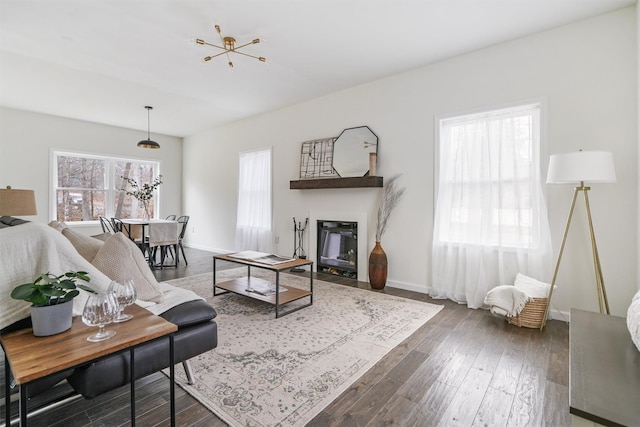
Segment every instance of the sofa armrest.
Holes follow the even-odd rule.
[[[164,318],[164,319],[176,325],[180,328],[194,324],[200,323],[214,319],[217,315],[215,309],[203,300],[197,300],[195,301],[191,301],[180,304],[159,315]]]

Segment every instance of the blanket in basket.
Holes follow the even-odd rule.
[[[512,317],[517,316],[524,308],[526,303],[533,298],[547,298],[550,286],[550,284],[542,282],[527,276],[521,273],[518,273],[515,280],[514,285],[506,285],[498,286],[489,291],[486,296],[484,302],[489,308],[492,314],[499,316]]]

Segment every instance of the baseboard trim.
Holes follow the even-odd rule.
[[[203,245],[192,244],[184,242],[183,243],[184,247],[186,247],[201,250],[212,252],[226,254],[235,252],[225,249],[216,248],[212,247]]]
[[[424,294],[428,294],[427,287],[411,283],[396,281],[392,280],[388,280],[386,286],[390,287]],[[558,320],[570,323],[570,312],[559,310],[552,305],[552,307],[549,312],[549,319]],[[213,252],[226,254],[235,252],[225,249],[215,248],[207,246],[184,243],[185,248],[186,247]],[[360,281],[366,281],[365,279]]]
[[[428,294],[428,290],[425,287],[414,284],[389,280],[388,279],[386,286],[399,289],[421,293]],[[549,311],[549,319],[555,320],[559,320],[565,322],[570,323],[570,312],[566,311],[559,310],[553,306],[553,304]]]

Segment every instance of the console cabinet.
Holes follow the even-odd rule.
[[[570,409],[574,427],[599,425],[612,426],[640,426],[640,352],[633,343],[627,327],[625,318],[572,309],[570,328]]]

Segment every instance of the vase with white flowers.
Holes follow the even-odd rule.
[[[162,179],[162,175],[158,175],[151,184],[148,183],[140,184],[135,180],[127,177],[121,176],[129,185],[133,190],[126,190],[125,188],[121,189],[126,192],[126,194],[134,197],[142,203],[144,208],[144,219],[148,220],[151,218],[149,210],[149,204],[155,190],[163,183]]]
[[[397,181],[400,175],[398,174],[388,180],[384,188],[382,197],[378,211],[376,233],[376,244],[369,257],[369,276],[370,286],[374,289],[383,289],[386,285],[388,265],[387,257],[380,243],[383,235],[386,229],[388,220],[392,212],[398,203],[406,188],[397,188]]]

